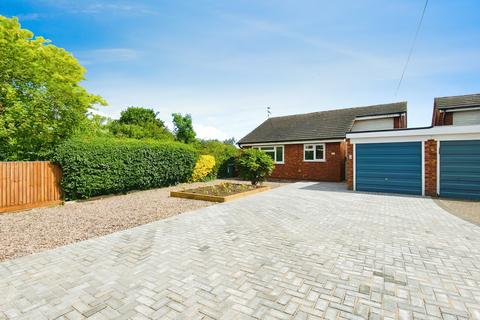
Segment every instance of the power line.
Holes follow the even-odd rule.
[[[426,0],[423,9],[415,34],[405,65],[402,72],[401,77],[399,81],[395,92],[396,97],[398,93],[400,88],[409,63],[416,43],[421,27],[425,14],[428,4],[429,0]]]

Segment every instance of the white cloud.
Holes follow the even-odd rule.
[[[194,129],[196,133],[198,138],[205,139],[216,139],[221,141],[227,139],[227,135],[219,129],[215,127],[211,126],[207,126],[200,124],[195,124],[194,122]]]
[[[62,9],[73,14],[103,14],[107,13],[110,14],[114,13],[132,15],[148,15],[157,14],[157,12],[151,8],[143,5],[135,1],[116,1],[116,3],[110,3],[107,1],[89,1],[91,0],[83,1],[57,0],[44,0],[45,3]]]
[[[141,57],[142,53],[140,51],[128,48],[104,48],[100,49],[96,49],[80,52],[79,51],[78,57],[82,65],[90,65],[96,63],[103,63],[116,62],[131,61],[135,60]]]
[[[18,14],[17,17],[20,21],[27,21],[36,20],[42,17],[43,15],[39,13],[27,13],[25,14]]]

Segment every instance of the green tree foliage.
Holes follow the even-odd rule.
[[[130,107],[125,110],[121,112],[121,115],[119,121],[122,124],[137,125],[142,126],[146,124],[153,123],[159,127],[164,127],[163,121],[157,118],[158,114],[152,109],[143,108],[139,107]]]
[[[174,128],[174,132],[177,140],[186,143],[191,143],[195,142],[196,133],[193,128],[192,119],[190,113],[183,116],[179,113],[172,113]]]
[[[236,157],[239,155],[240,151],[241,150],[232,145],[223,143],[217,140],[199,140],[194,144],[199,153],[203,155],[210,155],[214,156],[216,162],[210,178],[220,178],[231,177],[233,174],[233,165],[234,167]]]
[[[233,147],[236,143],[236,139],[233,137],[230,138],[223,141],[224,144],[233,145]]]
[[[176,142],[152,142],[129,139],[104,139],[71,139],[60,145],[57,149],[54,160],[62,166],[62,186],[67,200],[86,198],[99,195],[122,193],[132,190],[139,190],[162,187],[188,181],[191,176],[199,154],[192,146]]]
[[[174,140],[174,136],[172,134],[164,125],[163,121],[157,118],[158,114],[151,109],[136,107],[130,107],[121,112],[121,116],[119,120],[112,121],[109,125],[109,129],[114,136],[138,139],[172,140]]]
[[[252,185],[256,185],[264,181],[272,172],[274,168],[274,162],[270,156],[263,152],[259,150],[251,148],[249,149],[243,150],[237,160],[237,165],[241,178],[251,181]]]
[[[75,133],[85,119],[88,109],[98,104],[107,104],[101,97],[89,93],[78,84],[84,79],[85,70],[71,54],[63,49],[55,46],[42,37],[34,37],[32,32],[22,29],[16,18],[10,19],[0,15],[0,159],[7,160],[32,160],[49,158],[55,146]]]
[[[84,121],[82,121],[75,135],[73,136],[78,137],[90,138],[99,137],[113,137],[109,129],[110,123],[113,121],[109,118],[97,114],[89,113]]]

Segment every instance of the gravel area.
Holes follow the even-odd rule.
[[[435,202],[442,208],[448,212],[460,218],[476,225],[480,227],[480,201],[466,201],[450,199],[435,199]]]
[[[65,205],[47,208],[39,208],[27,211],[0,214],[0,261],[22,256],[103,235],[130,228],[214,204],[210,202],[169,197],[169,191],[215,184],[226,180],[217,180],[205,183],[183,184],[172,187],[133,192],[125,195],[109,196],[86,201],[67,202]],[[265,184],[275,187],[282,185],[280,181]]]

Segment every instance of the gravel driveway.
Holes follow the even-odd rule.
[[[225,180],[217,180],[212,182],[178,185],[173,187],[134,192],[124,195],[111,196],[100,199],[78,202],[68,202],[63,206],[59,206],[48,208],[41,208],[15,213],[0,214],[0,261],[26,255],[48,249],[130,228],[162,219],[184,212],[212,205],[212,202],[174,198],[169,197],[170,191],[185,188],[192,188],[203,185],[217,184]],[[281,185],[280,183],[266,183],[273,187]]]
[[[480,228],[449,214],[427,198],[346,192],[344,184],[312,183],[296,183],[238,200],[201,209],[142,226],[33,255],[0,263],[0,318],[63,319],[230,319],[480,319]]]

